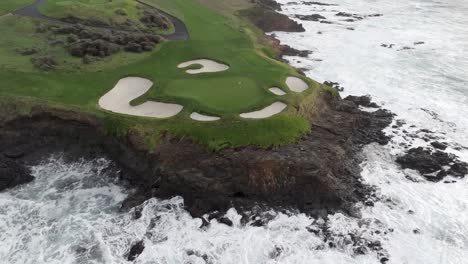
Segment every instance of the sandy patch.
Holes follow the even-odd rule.
[[[176,104],[164,103],[151,101],[135,106],[131,106],[129,102],[138,97],[144,94],[152,87],[153,83],[149,80],[138,77],[125,77],[127,78],[120,79],[113,89],[100,98],[99,102],[99,106],[104,109],[112,112],[136,116],[162,118],[166,118],[174,116],[180,112],[183,108],[183,106]]]
[[[243,118],[249,118],[256,119],[267,118],[277,114],[283,111],[287,106],[287,105],[281,102],[274,102],[274,103],[260,110],[252,112],[239,114]]]
[[[215,61],[207,59],[200,59],[198,60],[193,60],[182,63],[178,65],[178,68],[185,68],[195,64],[195,65],[199,65],[203,66],[199,69],[192,69],[186,70],[187,73],[192,74],[196,74],[212,72],[217,72],[224,71],[229,69],[229,66],[224,64],[219,63]]]
[[[214,121],[220,120],[220,117],[204,115],[196,112],[193,112],[190,116],[190,118],[197,121],[201,121],[205,122]]]
[[[269,91],[276,95],[281,96],[286,95],[286,91],[285,93],[282,89],[275,87],[271,87],[273,88],[269,88]]]
[[[291,77],[287,77],[286,82],[287,85],[290,90],[296,92],[302,92],[309,88],[306,82],[299,78],[289,76]]]

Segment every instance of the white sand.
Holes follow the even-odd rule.
[[[256,119],[267,118],[279,113],[283,111],[287,106],[287,105],[281,102],[274,102],[274,103],[260,110],[252,112],[239,114],[243,118],[249,118]]]
[[[190,116],[190,118],[197,121],[201,121],[205,122],[214,121],[220,120],[220,117],[204,115],[196,112],[193,112]]]
[[[281,96],[286,95],[286,91],[285,93],[282,89],[275,87],[273,87],[269,89],[269,91],[276,95]]]
[[[127,78],[120,79],[113,89],[100,98],[99,102],[99,106],[104,109],[112,112],[136,116],[162,118],[166,118],[174,116],[180,112],[183,108],[182,105],[157,102],[152,101],[146,102],[137,106],[131,106],[129,102],[138,97],[144,94],[152,87],[153,83],[149,80],[138,77],[125,77]]]
[[[286,82],[287,85],[290,90],[296,92],[302,92],[309,88],[306,82],[299,78],[289,76],[291,77],[287,77]]]
[[[229,66],[224,64],[219,63],[215,61],[207,59],[200,59],[196,60],[193,60],[182,63],[178,65],[178,68],[185,68],[195,64],[197,64],[203,66],[199,69],[192,69],[186,70],[187,73],[192,74],[196,74],[212,72],[217,72],[224,71],[229,69]]]

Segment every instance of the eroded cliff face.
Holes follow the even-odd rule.
[[[312,215],[322,215],[341,210],[353,215],[357,213],[352,209],[355,202],[365,200],[372,190],[360,182],[360,151],[363,145],[372,142],[385,144],[389,139],[380,131],[391,122],[392,115],[384,110],[378,110],[373,113],[360,111],[353,101],[340,99],[329,94],[324,94],[321,106],[322,111],[310,116],[312,130],[295,144],[268,149],[262,149],[250,146],[236,149],[227,149],[214,153],[197,144],[187,140],[165,135],[155,149],[149,152],[142,148],[138,135],[129,133],[125,138],[116,138],[105,135],[102,124],[95,118],[76,113],[41,108],[35,109],[29,115],[1,121],[0,134],[1,155],[18,164],[33,164],[55,152],[62,152],[70,159],[81,157],[91,158],[105,156],[113,160],[123,170],[118,176],[125,182],[138,190],[123,203],[123,208],[130,208],[153,196],[164,198],[179,195],[184,197],[187,208],[195,217],[215,210],[222,211],[233,206],[243,210],[249,210],[257,205],[298,209]]]

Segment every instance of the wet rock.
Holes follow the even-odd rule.
[[[136,206],[135,208],[134,206],[133,215],[133,219],[137,220],[138,219],[142,217],[143,206]]]
[[[295,21],[291,19],[287,16],[266,8],[256,7],[248,10],[244,10],[241,14],[246,17],[254,24],[258,27],[265,32],[279,31],[292,32],[304,32],[305,30],[303,26]]]
[[[463,177],[468,174],[468,164],[459,160],[455,155],[443,152],[439,150],[433,151],[419,147],[410,149],[407,153],[397,158],[396,162],[400,164],[405,169],[407,168],[416,170],[422,174],[427,180],[436,182],[442,180],[445,176],[450,175],[457,177]]]
[[[295,17],[301,20],[310,21],[319,21],[323,19],[325,19],[327,18],[319,14],[312,14],[310,15],[295,15]]]
[[[223,224],[227,225],[228,226],[233,226],[233,223],[229,218],[225,217],[220,217],[218,221]]]
[[[445,150],[447,147],[447,145],[443,143],[436,141],[432,142],[431,143],[431,144],[434,148],[442,150]]]
[[[345,90],[344,89],[338,82],[329,81],[325,81],[323,84],[331,87],[336,89],[336,90],[340,92]]]
[[[23,165],[15,161],[0,155],[0,192],[8,188],[12,188],[19,185],[33,181],[34,177],[30,175],[30,171]]]
[[[338,6],[335,4],[331,4],[319,2],[311,1],[313,2],[303,1],[302,0],[301,4],[306,5],[312,5],[327,6]]]
[[[379,106],[375,103],[371,101],[371,97],[369,96],[354,96],[350,95],[345,98],[345,100],[351,101],[360,106],[372,108],[378,108]]]
[[[210,226],[210,222],[203,217],[201,217],[202,223],[199,228],[202,229],[204,229]]]
[[[380,257],[380,263],[385,264],[390,260],[386,257],[382,257],[381,259]]]
[[[390,48],[390,49],[394,47],[395,44],[381,44],[381,47]]]
[[[281,6],[282,5],[274,0],[256,0],[257,4],[261,5],[265,7],[270,8],[277,11],[281,11],[282,10]]]
[[[279,257],[283,251],[281,247],[277,246],[275,246],[273,250],[269,253],[269,257],[272,259],[275,259]]]
[[[349,13],[344,12],[340,12],[336,14],[334,15],[336,16],[347,17],[351,17],[354,15]]]
[[[122,210],[131,208],[152,197],[167,198],[179,195],[184,198],[184,206],[193,216],[198,217],[214,210],[224,211],[229,208],[247,210],[260,204],[278,208],[291,208],[312,215],[323,215],[340,211],[355,215],[353,204],[367,200],[369,187],[362,183],[360,175],[361,150],[364,145],[374,142],[385,144],[389,138],[381,131],[392,122],[393,115],[381,109],[372,113],[362,111],[351,101],[342,99],[330,92],[324,91],[318,101],[320,111],[309,117],[313,129],[294,143],[267,149],[250,146],[235,148],[228,148],[213,152],[191,141],[166,134],[161,137],[157,147],[150,153],[132,135],[116,138],[102,133],[104,125],[99,119],[80,113],[39,108],[32,113],[15,119],[3,122],[0,117],[0,145],[6,149],[13,148],[21,143],[26,151],[26,159],[35,161],[34,157],[53,151],[71,152],[81,156],[93,157],[97,154],[105,154],[129,172],[121,174],[121,178],[137,189],[122,205]],[[239,192],[244,194],[240,196],[232,195]]]
[[[141,240],[132,245],[132,246],[130,249],[127,259],[130,261],[132,261],[136,259],[143,251],[145,247],[144,245],[144,241],[142,240]]]
[[[287,45],[282,45],[281,51],[281,55],[284,56],[291,56],[306,57],[311,54],[312,54],[312,51],[306,50],[299,50],[291,47]]]

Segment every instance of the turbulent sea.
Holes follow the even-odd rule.
[[[305,69],[308,76],[319,81],[336,81],[344,88],[342,96],[370,94],[377,103],[395,113],[403,126],[385,130],[394,137],[388,146],[370,145],[364,149],[365,160],[362,165],[364,181],[377,189],[377,198],[372,206],[361,205],[362,219],[354,219],[341,214],[330,215],[327,222],[300,214],[286,214],[270,212],[273,218],[265,227],[244,226],[240,224],[240,216],[233,208],[226,214],[234,223],[233,228],[212,220],[210,228],[200,229],[201,220],[192,218],[183,208],[183,201],[180,197],[169,200],[149,199],[143,206],[142,217],[135,221],[133,213],[120,213],[119,207],[129,191],[118,185],[107,176],[108,161],[100,160],[65,163],[58,157],[52,157],[32,169],[36,179],[32,182],[0,194],[0,263],[129,263],[127,257],[131,244],[143,240],[146,248],[133,263],[253,263],[390,263],[459,264],[468,263],[468,178],[462,179],[449,178],[437,183],[429,182],[412,170],[401,170],[394,161],[396,156],[404,151],[404,144],[411,146],[428,146],[428,141],[406,137],[405,133],[421,134],[420,129],[429,129],[442,141],[449,143],[448,152],[458,155],[461,160],[468,161],[468,110],[468,0],[327,0],[328,5],[309,5],[280,0],[284,4],[282,12],[291,16],[319,14],[332,24],[313,21],[301,21],[306,29],[305,33],[275,33],[282,42],[296,48],[314,51],[308,58],[287,57],[292,65]],[[363,17],[352,22],[344,21],[353,17],[335,16],[339,11]],[[309,232],[325,226],[327,230],[327,240],[321,232]],[[358,252],[352,238],[364,241]],[[379,251],[369,250],[377,245]]]

